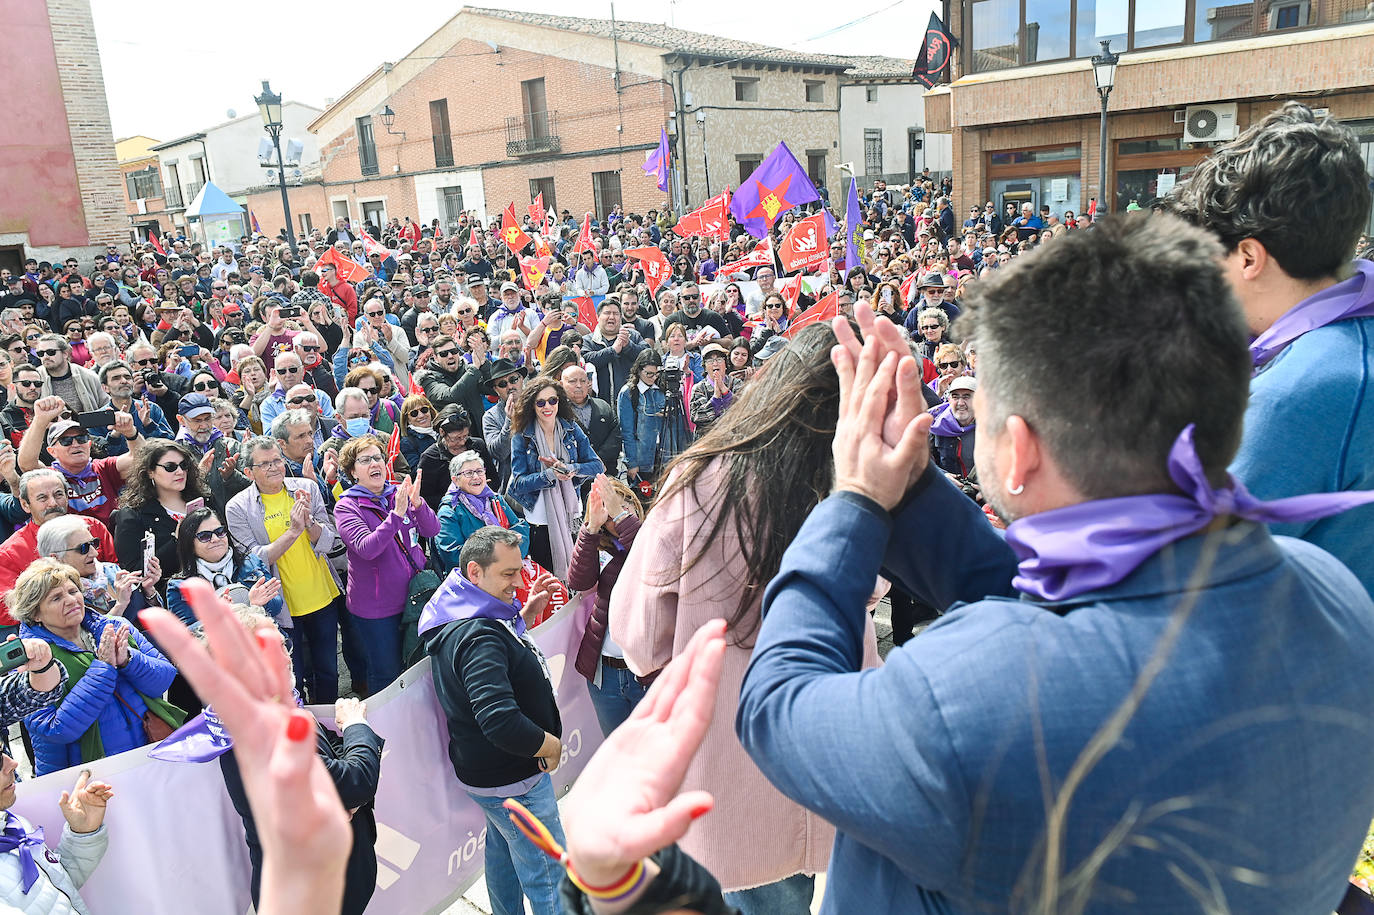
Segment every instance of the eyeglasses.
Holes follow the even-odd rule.
[[[212,291],[227,291],[227,286],[212,286]]]
[[[256,462],[249,466],[253,469],[260,469],[270,471],[282,468],[286,462],[281,458],[276,459]]]
[[[225,528],[221,526],[207,531],[197,531],[194,536],[199,543],[207,544],[226,537],[226,532]]]
[[[184,461],[168,461],[166,462],[157,462],[154,466],[158,467],[168,473],[174,473],[187,467]]]
[[[58,439],[57,444],[63,447],[70,447],[74,445],[87,444],[90,440],[90,435],[87,433],[79,433],[69,437],[63,437]]]
[[[132,364],[136,366],[140,366],[157,365],[157,357],[150,357],[138,360],[133,360]]]
[[[378,388],[376,386],[362,387],[360,385],[359,389],[365,394],[369,396],[377,395]]]
[[[509,387],[512,382],[511,378],[503,378],[492,381],[492,387],[498,390],[503,390]]]
[[[557,406],[559,403],[559,398],[556,396],[545,399],[539,399],[535,400],[535,406],[538,408],[543,408],[547,406]]]
[[[957,369],[963,366],[963,361],[954,361],[952,362],[941,362],[937,363],[937,368],[940,370],[950,370]]]
[[[307,404],[315,400],[315,398],[308,395],[291,398],[287,402],[289,405],[297,406]]]
[[[299,347],[303,352],[310,353],[315,353],[319,352],[321,348],[316,346],[303,345]]]
[[[199,392],[212,391],[217,388],[217,383],[213,382],[199,382],[192,386],[194,391]]]
[[[294,366],[292,367],[274,367],[277,374],[296,374],[301,372],[301,366]]]
[[[414,408],[408,415],[412,417],[415,417],[423,415],[430,415],[432,412],[429,407],[421,406]]]
[[[384,461],[384,457],[381,454],[371,455],[358,456],[355,460],[356,465],[370,465],[380,463]]]
[[[15,385],[26,387],[41,388],[42,384],[42,380],[16,380]]]
[[[939,324],[923,324],[919,325],[919,329],[923,331],[932,330],[940,330],[941,328]]]
[[[443,359],[453,356],[457,353],[457,348],[451,348],[443,351],[436,351],[434,355],[436,358]]]
[[[485,469],[478,469],[464,470],[458,472],[457,476],[462,477],[475,478],[485,478],[486,476]]]
[[[455,312],[456,315],[461,316],[470,316],[474,314],[474,310],[470,309],[460,309]]]
[[[99,548],[100,542],[97,538],[92,540],[83,542],[75,546],[64,549],[58,552],[69,552],[74,551],[79,553],[84,556]]]

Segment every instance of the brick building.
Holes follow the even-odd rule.
[[[0,267],[21,268],[24,257],[51,260],[76,255],[86,268],[95,253],[103,253],[106,245],[127,242],[127,225],[99,54],[88,0],[0,0],[0,21],[5,22],[6,52],[0,55],[0,81],[10,98],[21,104],[10,117],[19,119],[0,132],[0,261]]]
[[[1092,198],[1103,199],[1111,212],[1132,204],[1148,207],[1218,144],[1291,97],[1346,121],[1361,137],[1367,158],[1374,160],[1374,26],[1366,0],[1267,0],[1217,5],[1207,0],[1157,0],[1149,5],[1128,0],[949,0],[949,23],[959,40],[953,82],[925,93],[927,131],[952,133],[956,211],[981,202],[1048,204],[1053,212],[1085,209]],[[1110,99],[1106,182],[1099,152],[1100,105],[1089,60],[1107,39],[1120,58]]]
[[[385,63],[352,88],[309,126],[319,137],[324,185],[331,215],[382,222],[393,216],[452,225],[464,210],[490,220],[513,200],[520,215],[535,193],[560,210],[603,216],[615,203],[641,213],[680,198],[690,205],[739,182],[783,138],[818,184],[840,193],[840,88],[856,59],[779,49],[647,23],[589,19],[467,7],[397,63]],[[665,195],[640,168],[666,124],[672,142],[676,185]]]

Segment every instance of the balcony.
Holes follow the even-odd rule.
[[[204,182],[193,182],[187,185],[185,193],[187,201],[194,201],[196,197],[204,186]]]
[[[185,207],[181,190],[178,186],[170,185],[165,188],[165,206],[167,210],[177,210],[184,209]]]
[[[542,153],[556,153],[561,151],[561,140],[557,131],[557,111],[540,111],[506,118],[507,156],[523,156]]]

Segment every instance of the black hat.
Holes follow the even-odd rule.
[[[940,273],[936,272],[932,272],[923,277],[919,284],[918,288],[938,287],[942,288],[946,286],[945,277]]]
[[[445,433],[459,429],[471,429],[472,425],[470,416],[465,408],[460,405],[451,404],[440,411],[435,428],[441,433]]]
[[[495,395],[495,389],[492,383],[500,378],[512,375],[525,376],[525,369],[508,358],[499,358],[488,362],[481,369],[483,386],[486,392]]]

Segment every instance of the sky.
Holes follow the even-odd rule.
[[[142,134],[164,142],[252,111],[264,77],[283,98],[323,107],[327,99],[338,98],[382,62],[399,60],[456,13],[460,6],[414,0],[332,0],[328,5],[279,2],[251,15],[213,4],[166,0],[91,0],[115,138]],[[938,0],[861,0],[851,5],[815,0],[622,0],[614,8],[617,19],[672,23],[677,27],[771,45],[823,53],[915,57],[931,10],[938,10]],[[592,18],[610,18],[609,0],[483,0],[473,5]]]

